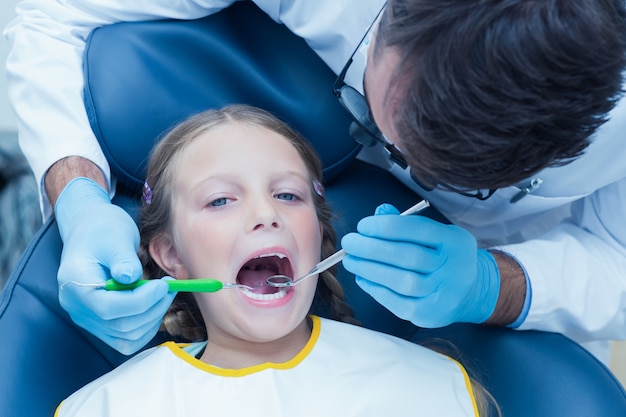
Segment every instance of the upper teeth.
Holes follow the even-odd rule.
[[[258,256],[257,258],[270,257],[275,256],[281,259],[286,258],[286,255],[285,255],[281,253],[266,253],[268,254],[263,254]]]

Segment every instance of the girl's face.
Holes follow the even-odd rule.
[[[225,282],[235,282],[252,286],[265,285],[254,291],[228,289],[213,293],[195,295],[206,325],[209,338],[208,352],[220,347],[230,349],[269,343],[293,343],[291,334],[305,335],[305,344],[309,334],[305,318],[313,299],[318,277],[313,277],[293,288],[277,289],[266,285],[265,279],[272,274],[282,274],[296,278],[307,273],[320,259],[322,233],[311,193],[309,173],[297,151],[284,137],[270,130],[236,122],[213,128],[196,138],[176,157],[173,183],[172,224],[173,236],[151,246],[151,252],[157,252],[167,271],[177,279],[215,278]]]

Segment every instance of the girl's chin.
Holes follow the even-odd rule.
[[[246,341],[250,343],[265,344],[288,343],[290,346],[299,345],[298,351],[309,341],[311,331],[306,321],[306,317],[301,318],[287,319],[283,320],[279,319],[269,320],[262,320],[249,323],[249,327],[247,330]]]

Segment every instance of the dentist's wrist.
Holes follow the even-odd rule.
[[[47,196],[53,210],[61,193],[70,182],[74,179],[80,177],[90,178],[101,186],[106,191],[108,191],[107,183],[101,169],[94,163],[84,158],[77,156],[69,156],[58,161],[53,164],[46,173],[44,183]]]
[[[509,325],[517,321],[523,311],[526,299],[527,291],[527,283],[526,276],[523,269],[516,260],[504,253],[496,251],[490,251],[497,263],[500,274],[500,289],[498,299],[494,311],[485,324],[503,326]]]

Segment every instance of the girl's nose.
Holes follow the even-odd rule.
[[[274,201],[263,200],[259,202],[259,204],[252,207],[252,230],[277,229],[281,227],[281,225],[279,213],[274,204]]]

